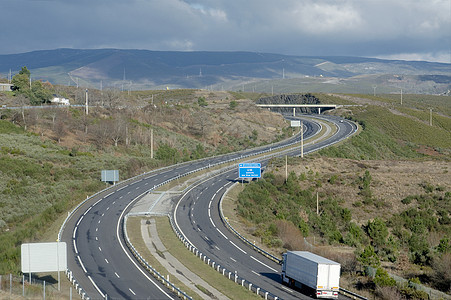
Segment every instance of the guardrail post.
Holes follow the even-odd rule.
[[[265,300],[267,300],[268,292],[265,292]]]
[[[212,265],[213,270],[215,267],[215,262],[213,260]]]
[[[256,290],[256,294],[259,295],[260,288],[259,286]]]
[[[249,289],[251,292],[252,287],[252,283],[250,283],[249,285]]]
[[[242,279],[242,281],[241,285],[244,286],[245,280],[246,279]]]

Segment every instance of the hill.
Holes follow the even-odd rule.
[[[0,74],[7,78],[11,69],[13,75],[25,65],[31,70],[33,78],[37,78],[58,84],[100,88],[115,88],[125,90],[136,90],[170,88],[206,88],[220,90],[242,90],[260,92],[316,92],[320,90],[330,92],[352,92],[372,93],[375,85],[379,93],[399,92],[400,88],[412,93],[432,93],[436,94],[447,93],[451,90],[451,71],[450,64],[416,61],[400,61],[358,57],[310,57],[251,52],[207,52],[203,51],[189,52],[108,49],[85,50],[81,49],[55,49],[16,54],[0,55]]]

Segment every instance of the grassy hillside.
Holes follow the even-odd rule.
[[[22,110],[1,110],[0,133],[0,274],[18,273],[20,266],[20,244],[41,240],[48,227],[57,228],[53,223],[88,196],[106,187],[100,180],[100,170],[111,169],[119,170],[121,180],[166,165],[247,148],[279,140],[293,133],[282,117],[254,107],[251,101],[225,92],[219,93],[191,90],[135,92],[131,94],[90,91],[90,101],[94,105],[86,116],[83,108],[61,108],[47,107]],[[65,88],[65,94],[78,96],[78,90]],[[151,144],[150,140],[152,133],[154,138],[154,158],[151,158]],[[52,242],[56,237],[57,231],[46,234]],[[0,95],[9,101],[15,101],[15,97]]]

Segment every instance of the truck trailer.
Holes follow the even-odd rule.
[[[282,269],[282,282],[292,287],[297,287],[302,289],[306,287],[313,291],[316,298],[325,298],[334,299],[338,298],[340,273],[340,264],[328,259],[307,251],[289,251],[283,254]]]

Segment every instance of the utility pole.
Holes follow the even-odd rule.
[[[319,195],[317,191],[316,196],[316,212],[318,216],[319,214]]]
[[[151,128],[151,159],[153,159],[153,128]]]
[[[301,129],[301,158],[305,157],[304,156],[304,151],[303,147],[304,149],[303,133],[304,129],[303,131],[303,123],[301,120],[301,127],[300,125]]]
[[[373,85],[373,96],[376,96],[376,91],[377,85]]]
[[[285,173],[286,177],[286,183],[288,178],[288,173],[287,158],[287,154],[285,157],[285,169],[286,173],[285,171],[286,175]]]
[[[85,92],[85,112],[87,116],[89,112],[88,109],[88,89],[86,89]]]
[[[400,105],[402,105],[403,95],[402,89],[401,88],[400,95]]]

